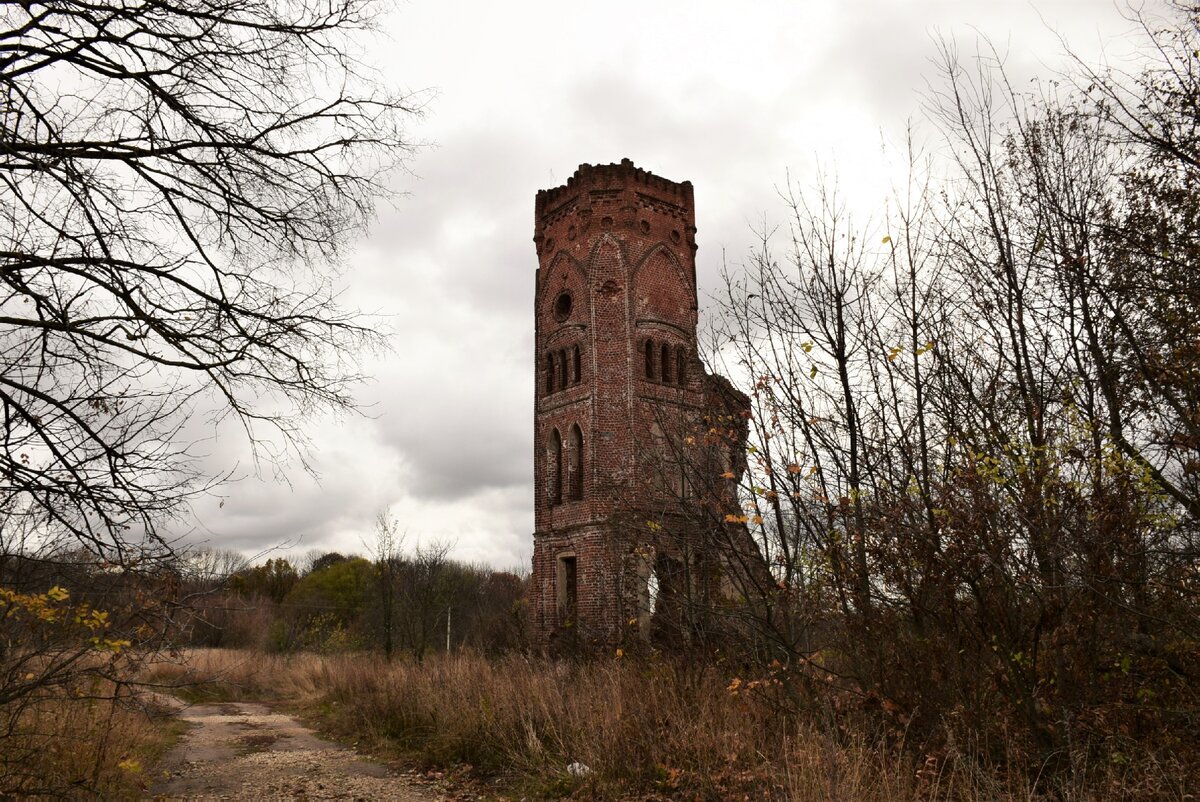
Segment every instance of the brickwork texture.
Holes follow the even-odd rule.
[[[569,642],[581,646],[609,646],[646,634],[647,620],[638,607],[646,592],[644,571],[639,572],[636,545],[623,536],[613,521],[635,507],[647,484],[646,466],[639,456],[665,410],[702,410],[714,388],[697,357],[696,232],[692,184],[673,182],[636,167],[627,159],[615,165],[581,165],[565,185],[536,193],[534,239],[538,260],[535,300],[535,523],[531,607],[532,631],[542,649]]]

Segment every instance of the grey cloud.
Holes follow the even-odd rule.
[[[289,467],[290,484],[272,480],[272,476],[249,475],[245,443],[228,433],[220,438],[226,449],[209,457],[210,463],[219,460],[240,460],[246,467],[241,478],[222,487],[219,492],[196,503],[197,528],[187,538],[193,542],[205,541],[250,552],[254,552],[292,542],[319,540],[347,528],[355,528],[368,523],[387,500],[399,478],[399,462],[393,453],[375,445],[374,424],[365,418],[339,422],[327,418],[311,422],[310,435],[314,442],[313,464],[318,476],[307,474],[294,464]]]
[[[372,418],[314,422],[311,431],[322,476],[320,484],[291,469],[292,488],[250,478],[229,487],[224,508],[216,498],[197,504],[198,538],[250,551],[303,535],[300,552],[316,547],[360,552],[376,512],[389,505],[415,537],[455,542],[455,556],[505,567],[528,563],[532,522],[533,279],[536,262],[532,241],[534,192],[564,182],[579,163],[632,159],[649,170],[696,185],[701,297],[715,287],[724,252],[735,267],[752,246],[754,221],[783,212],[775,187],[790,177],[803,184],[812,178],[814,143],[866,125],[900,136],[933,49],[928,29],[982,22],[1005,38],[1012,20],[1028,20],[1031,14],[994,3],[930,0],[920,3],[780,3],[758,5],[733,19],[723,7],[689,7],[688,14],[635,3],[588,12],[587,25],[548,4],[532,16],[553,22],[493,35],[492,23],[525,9],[481,7],[455,38],[433,42],[418,26],[443,26],[451,5],[424,4],[398,14],[400,60],[422,64],[420,75],[401,79],[440,84],[444,89],[415,134],[438,144],[418,154],[395,187],[409,194],[385,209],[346,267],[347,302],[382,316],[395,350],[363,365],[374,380],[358,392]],[[224,437],[206,444],[211,473],[249,464],[244,447]],[[1095,14],[1093,0],[1061,0],[1042,4],[1048,19],[1069,21]],[[641,28],[616,22],[633,12],[646,22]],[[853,162],[862,154],[842,151],[832,157]]]
[[[440,500],[466,498],[482,489],[528,485],[532,479],[532,433],[528,408],[531,392],[523,387],[516,393],[509,385],[518,383],[518,379],[487,375],[487,371],[479,370],[475,381],[448,382],[436,387],[436,396],[425,395],[434,385],[424,385],[392,405],[394,410],[379,420],[383,442],[401,452],[413,468],[408,491]]]

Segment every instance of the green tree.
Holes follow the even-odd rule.
[[[282,646],[308,648],[331,652],[365,644],[365,614],[375,601],[376,571],[370,562],[360,557],[352,557],[311,572],[295,583],[282,602],[282,617],[289,627]]]
[[[234,575],[230,582],[231,587],[244,595],[252,597],[257,596],[279,603],[288,595],[299,580],[299,574],[286,558],[273,558],[267,560],[261,565],[246,569]]]

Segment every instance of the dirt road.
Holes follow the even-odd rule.
[[[294,718],[257,703],[238,702],[198,705],[180,709],[178,716],[191,726],[178,745],[167,754],[158,768],[158,781],[149,792],[155,799],[217,799],[240,800],[309,799],[396,800],[400,802],[433,802],[443,798],[436,788],[414,776],[393,772],[378,764],[363,759],[352,750],[321,739]]]

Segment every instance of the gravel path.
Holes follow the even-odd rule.
[[[412,775],[404,775],[359,757],[354,751],[321,739],[297,720],[261,704],[240,702],[190,706],[179,711],[178,716],[192,727],[158,766],[160,780],[149,792],[154,799],[217,799],[240,800],[305,799],[397,800],[401,802],[433,802],[443,798],[434,787]]]

